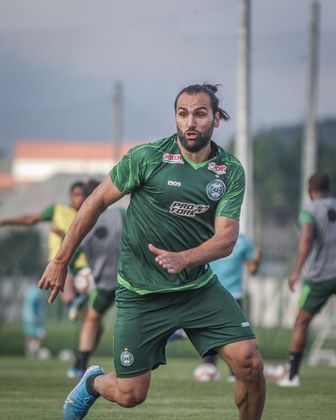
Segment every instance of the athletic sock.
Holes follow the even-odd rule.
[[[209,363],[215,365],[216,367],[217,361],[218,356],[216,355],[208,355],[203,358],[203,362],[205,363]]]
[[[76,361],[75,366],[76,369],[85,371],[87,369],[88,361],[89,358],[91,354],[90,350],[85,352],[80,352],[78,353]]]
[[[96,374],[98,375],[93,375],[89,377],[86,381],[86,389],[89,394],[94,397],[97,398],[101,395],[95,390],[94,385],[94,381],[96,377],[101,375],[103,374]]]
[[[289,378],[290,380],[299,373],[299,370],[303,354],[303,352],[290,352],[289,355],[289,361],[290,367]]]

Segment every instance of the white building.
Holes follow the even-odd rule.
[[[17,184],[21,184],[41,182],[59,173],[78,174],[106,174],[118,160],[119,156],[116,156],[116,151],[113,143],[103,142],[50,142],[28,141],[21,141],[16,144],[12,165],[12,176]],[[122,146],[121,155],[126,153],[133,145],[126,144]]]

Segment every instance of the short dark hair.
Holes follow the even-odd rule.
[[[324,192],[326,193],[330,191],[330,178],[328,173],[321,172],[317,172],[312,175],[311,176],[308,181],[309,188],[310,188],[315,191]]]
[[[176,97],[174,104],[174,108],[176,113],[177,106],[177,102],[179,98],[183,93],[188,93],[186,94],[192,95],[200,93],[205,93],[209,96],[211,103],[213,113],[219,112],[220,116],[224,121],[228,121],[230,118],[229,114],[218,106],[219,104],[219,100],[216,95],[217,90],[219,85],[214,85],[203,83],[202,85],[198,84],[190,85],[184,88],[180,91]]]
[[[85,183],[81,181],[75,181],[75,182],[71,184],[70,189],[70,193],[72,193],[73,192],[75,188],[83,188],[81,189],[85,190]]]
[[[88,180],[85,186],[86,196],[89,196],[101,182],[97,179],[92,178]]]

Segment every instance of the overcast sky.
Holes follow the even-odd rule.
[[[236,122],[236,86],[238,18],[239,0],[27,0],[0,0],[0,128],[0,149],[10,149],[15,142],[23,139],[68,140],[109,140],[112,135],[112,86],[118,79],[124,83],[124,136],[129,141],[151,140],[169,135],[175,131],[173,105],[176,93],[187,84],[206,81],[221,84],[222,107],[232,116],[231,122],[217,131],[216,140],[224,143],[234,134]],[[252,130],[282,124],[303,122],[305,112],[305,92],[307,80],[308,28],[311,0],[252,0]],[[336,0],[321,0],[321,20],[318,107],[318,117],[336,116]]]

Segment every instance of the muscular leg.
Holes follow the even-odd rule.
[[[93,307],[89,306],[85,314],[84,321],[81,329],[79,341],[79,347],[78,352],[74,366],[74,368],[70,369],[68,375],[77,375],[81,376],[86,370],[88,366],[89,357],[94,350],[97,346],[103,330],[102,319],[102,315],[97,312]],[[73,370],[76,368],[77,372]]]
[[[295,321],[293,334],[291,344],[291,352],[303,352],[305,348],[307,340],[308,330],[309,325],[314,315],[302,309],[300,309]]]
[[[263,373],[263,363],[255,340],[247,340],[229,344],[217,349],[218,354],[227,362],[232,369],[236,377],[235,386],[235,402],[239,410],[240,420],[260,420],[262,414],[265,400],[266,390],[265,381]]]
[[[302,309],[300,309],[297,316],[295,321],[293,334],[291,344],[289,358],[290,369],[289,374],[289,379],[292,380],[294,376],[298,375],[301,363],[304,350],[306,346],[308,334],[308,328],[312,319],[314,315]]]
[[[96,310],[89,306],[85,316],[80,335],[79,351],[84,352],[92,352],[96,347],[99,341],[101,334],[103,330],[102,321],[102,317]]]
[[[125,407],[133,407],[144,402],[147,396],[151,378],[151,371],[146,373],[132,378],[117,378],[115,374],[111,373],[104,375],[97,376],[94,380],[93,386],[96,392],[97,392],[106,399],[112,402],[115,402],[119,405]]]

